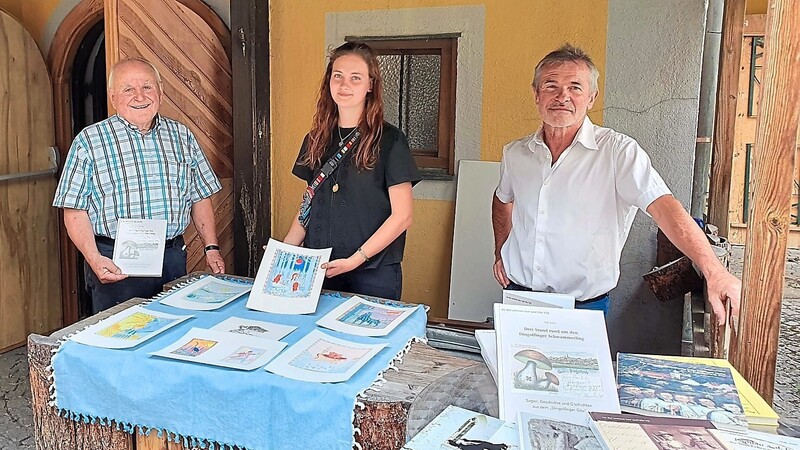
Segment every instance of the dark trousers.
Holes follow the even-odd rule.
[[[402,272],[400,263],[382,266],[372,269],[358,270],[342,274],[332,278],[326,278],[323,284],[324,289],[395,300],[399,300],[401,295],[402,287]]]
[[[118,282],[106,284],[101,283],[89,265],[84,261],[85,283],[86,289],[92,297],[92,313],[95,314],[134,297],[145,298],[150,298],[162,291],[163,285],[187,274],[186,265],[187,253],[183,248],[184,242],[182,237],[177,237],[165,250],[162,273],[162,277],[130,277]],[[113,258],[113,245],[103,242],[97,242],[98,249],[101,254],[109,258]]]
[[[610,298],[608,294],[604,294],[589,300],[581,301],[576,300],[575,307],[577,309],[598,310],[603,312],[604,316],[607,318],[610,311]],[[532,291],[532,289],[512,282],[505,289],[521,291]]]

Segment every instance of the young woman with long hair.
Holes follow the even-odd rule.
[[[358,131],[360,137],[316,191],[312,201],[306,229],[298,214],[284,240],[286,243],[313,248],[332,248],[331,261],[325,265],[326,279],[323,288],[391,299],[400,299],[402,284],[401,263],[405,244],[405,233],[412,222],[412,187],[419,181],[420,177],[405,136],[398,128],[384,121],[381,77],[377,60],[371,48],[364,43],[345,43],[332,51],[321,85],[312,127],[303,142],[292,173],[311,185],[321,168]]]

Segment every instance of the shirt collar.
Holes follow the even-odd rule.
[[[588,117],[586,116],[571,146],[578,142],[585,148],[591,150],[599,150],[599,148],[595,138],[594,125]],[[539,146],[537,145],[545,146],[543,138],[543,129],[541,126],[532,137],[529,147],[533,150],[534,146]]]
[[[150,130],[144,133],[139,130],[137,126],[128,121],[119,114],[116,114],[112,117],[115,117],[125,126],[132,130],[145,135],[157,130],[162,121],[161,117],[159,113],[157,113],[154,118],[154,123]]]

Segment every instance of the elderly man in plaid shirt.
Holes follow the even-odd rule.
[[[186,252],[182,236],[191,218],[205,245],[206,262],[214,273],[224,273],[225,267],[219,248],[210,196],[222,188],[193,134],[185,125],[157,114],[162,98],[162,83],[157,69],[145,59],[131,58],[119,62],[112,67],[108,85],[108,94],[117,115],[87,127],[76,136],[68,154],[52,206],[64,208],[64,221],[68,234],[85,259],[85,285],[92,298],[93,313],[99,312],[133,297],[149,298],[161,291],[163,284],[186,274]],[[166,246],[161,277],[128,278],[111,260],[118,221],[122,218],[163,219],[167,221]]]

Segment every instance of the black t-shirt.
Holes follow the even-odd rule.
[[[304,242],[304,247],[317,249],[332,247],[331,260],[350,257],[370,238],[391,214],[388,188],[406,182],[417,183],[421,178],[404,134],[397,127],[385,122],[380,147],[379,156],[372,170],[357,170],[351,159],[356,148],[350,150],[329,177],[321,184],[313,197],[308,228]],[[361,265],[358,269],[365,269],[402,262],[406,233],[404,232],[380,253],[371,257],[369,262]],[[306,135],[292,173],[310,184],[318,169],[302,165],[301,161],[307,150],[308,137]],[[332,140],[322,160],[323,164],[338,151],[339,133],[334,129]],[[342,136],[346,136],[353,130],[341,128]],[[335,184],[339,184],[337,193],[332,189]]]

